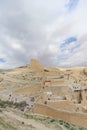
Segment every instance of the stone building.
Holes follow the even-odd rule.
[[[36,71],[40,70],[43,70],[43,66],[39,63],[39,61],[35,59],[31,59],[30,62],[29,67],[34,70],[38,70]]]
[[[78,86],[73,86],[70,88],[71,90],[70,89],[71,93],[70,91],[71,99],[72,101],[76,101],[76,103],[80,103],[81,105],[87,107],[87,88],[85,87],[81,88]]]
[[[87,88],[84,88],[82,91],[82,99],[81,103],[82,105],[87,107]]]
[[[71,100],[75,102],[76,103],[81,103],[82,97],[82,91],[80,87],[78,86],[73,85],[69,87],[69,90],[70,94],[69,92]]]

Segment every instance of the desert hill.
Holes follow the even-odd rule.
[[[55,87],[57,86],[61,87],[67,86],[69,83],[76,84],[74,83],[82,85],[84,84],[86,87],[87,79],[87,69],[86,67],[82,67],[72,68],[62,69],[51,67],[47,67],[40,64],[38,60],[34,59],[31,59],[29,65],[19,67],[12,70],[0,70],[0,96],[5,99],[9,98],[9,94],[13,94],[15,99],[15,97],[18,97],[20,100],[20,97],[22,97],[21,100],[23,97],[27,97],[26,98],[30,96],[37,96],[40,92],[43,86],[43,82],[46,80],[52,80],[52,86],[54,86],[54,88],[52,88],[54,92],[55,93],[58,88]],[[63,89],[61,88],[62,89],[61,93],[59,92],[61,94],[64,88]]]
[[[80,122],[74,120],[76,117],[78,119],[79,115],[80,117],[79,113],[77,115],[74,113],[79,112],[81,113],[83,112],[87,113],[87,92],[86,94],[87,86],[87,69],[86,67],[82,67],[62,68],[57,68],[45,66],[41,65],[38,60],[34,59],[31,59],[29,64],[27,65],[18,67],[14,69],[6,70],[0,70],[0,99],[7,101],[11,101],[14,103],[19,103],[22,101],[26,101],[29,106],[28,105],[30,111],[40,114],[42,114],[55,117],[62,119],[66,121],[69,121],[69,116],[71,120],[72,121],[69,123],[73,123],[76,125],[80,126]],[[84,114],[83,116],[83,120],[80,121],[82,122],[81,126],[85,127],[87,126],[85,120],[86,120]],[[61,117],[61,113],[64,113],[65,115],[66,116],[62,115]],[[73,112],[73,118],[71,118],[72,114]],[[57,114],[54,113],[57,112]],[[49,112],[52,111],[51,113]]]

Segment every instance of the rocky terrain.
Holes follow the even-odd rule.
[[[31,96],[37,96],[41,90],[43,85],[43,81],[47,78],[48,75],[49,79],[50,79],[51,76],[55,78],[56,77],[60,79],[63,79],[64,83],[61,83],[65,86],[70,83],[71,84],[78,84],[83,87],[84,86],[82,85],[87,86],[87,68],[85,67],[78,67],[74,68],[60,69],[50,67],[46,67],[39,65],[38,69],[37,66],[38,65],[33,65],[33,64],[37,64],[33,62],[32,65],[22,66],[23,67],[16,68],[12,70],[0,70],[0,97],[7,100],[8,99],[10,94],[12,94],[12,98],[15,100],[16,97],[19,100],[26,99],[30,97]],[[55,92],[56,90],[58,88],[55,88]],[[38,64],[39,64],[39,62],[37,63]],[[60,87],[60,82],[59,85]],[[34,62],[36,62],[35,60]],[[58,86],[58,83],[57,84]]]
[[[13,104],[22,102],[23,101],[27,101],[25,102],[29,105],[26,107],[23,106],[19,109],[15,109],[15,105],[8,107],[6,105],[6,108],[1,108],[0,117],[0,129],[3,130],[43,130],[41,129],[50,130],[65,130],[69,127],[70,130],[77,130],[78,127],[72,126],[70,122],[70,126],[67,126],[66,125],[66,121],[65,124],[61,126],[58,119],[58,122],[57,120],[53,118],[51,119],[43,116],[43,118],[38,115],[36,119],[35,114],[34,117],[31,116],[27,119],[29,117],[24,115],[27,111],[29,115],[30,111],[31,113],[34,106],[34,103],[38,103],[48,105],[49,107],[53,107],[53,106],[57,109],[65,110],[67,111],[76,112],[78,107],[79,107],[79,111],[77,112],[82,112],[83,107],[82,104],[73,104],[72,102],[73,98],[71,97],[72,93],[69,89],[72,86],[78,86],[82,89],[87,87],[87,68],[85,67],[76,67],[64,69],[60,68],[56,68],[43,66],[37,60],[33,59],[32,58],[29,64],[29,65],[19,67],[14,69],[6,70],[0,70],[0,99],[3,101],[8,101],[13,103]],[[23,109],[23,112],[21,112],[21,109]],[[33,119],[29,118],[32,117]],[[65,125],[66,127],[63,126]]]
[[[7,107],[7,108],[0,109],[0,130],[78,130],[76,129],[83,130],[87,130],[86,128],[76,126],[72,124],[66,122],[62,120],[59,120],[55,118],[46,116],[39,115],[31,113],[28,112],[28,113],[23,112],[17,109],[15,109]]]

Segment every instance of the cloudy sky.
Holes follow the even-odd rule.
[[[35,58],[39,60],[42,64],[47,65],[59,67],[82,66],[87,65],[87,0],[0,0],[0,68],[11,68],[22,65],[28,64],[31,58]]]

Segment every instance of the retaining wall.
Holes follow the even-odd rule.
[[[43,104],[35,104],[33,110],[34,113],[42,114],[47,116],[51,116],[56,118],[61,119],[67,122],[69,122],[73,124],[87,128],[87,114],[83,113],[78,113],[72,112],[72,113],[67,111],[57,110],[51,107],[47,106]]]

